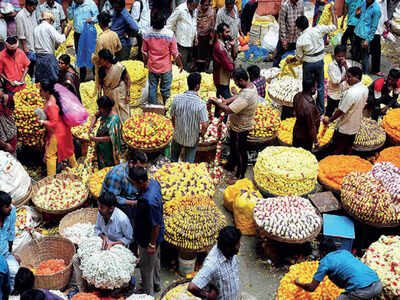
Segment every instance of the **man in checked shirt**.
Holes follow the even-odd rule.
[[[201,269],[193,279],[188,287],[188,291],[194,295],[202,299],[221,300],[235,300],[240,299],[239,288],[239,264],[237,256],[240,247],[241,231],[232,226],[227,226],[219,232],[217,245],[213,247],[209,254],[207,256]]]

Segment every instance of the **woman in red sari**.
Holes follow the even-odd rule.
[[[40,94],[46,101],[44,111],[47,117],[47,120],[39,120],[40,123],[46,126],[47,131],[45,159],[47,168],[47,176],[54,175],[56,174],[57,161],[58,163],[65,159],[69,159],[71,167],[77,167],[77,164],[74,153],[74,149],[71,131],[70,127],[65,124],[62,118],[63,113],[61,107],[60,100],[60,96],[58,92],[54,90],[54,83],[44,82],[40,82]]]

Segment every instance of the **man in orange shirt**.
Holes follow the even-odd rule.
[[[16,37],[8,37],[5,43],[7,48],[0,52],[0,76],[5,82],[5,91],[10,94],[13,94],[23,89],[25,86],[24,80],[27,73],[30,62],[26,55],[22,50],[18,48],[18,42]]]

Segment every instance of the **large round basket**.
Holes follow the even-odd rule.
[[[275,197],[279,197],[283,195],[276,195],[269,192],[264,189],[258,185],[256,181],[254,179],[253,181],[254,183],[257,188],[262,195],[264,197],[268,198]],[[317,190],[317,184],[316,184],[313,189],[309,192],[302,195],[298,195],[296,196],[302,197],[306,197],[310,194],[312,194],[316,192]],[[288,196],[287,194],[286,196]]]
[[[322,222],[322,217],[318,214],[319,217],[321,222],[320,223],[320,224],[314,232],[308,237],[304,239],[290,239],[281,237],[267,233],[266,231],[261,228],[260,229],[262,234],[263,234],[268,238],[279,242],[291,244],[302,244],[314,240],[320,232],[322,228],[323,220]]]
[[[16,254],[21,258],[21,265],[30,268],[36,268],[44,261],[51,259],[63,259],[68,268],[51,275],[35,275],[35,288],[41,288],[49,290],[64,290],[68,284],[70,280],[72,272],[72,259],[75,253],[75,247],[72,242],[67,239],[59,237],[45,237],[40,239],[31,241],[25,245]]]
[[[21,198],[14,202],[13,203],[16,208],[18,208],[28,203],[32,196],[32,185],[30,185],[27,192],[25,196]]]
[[[75,175],[67,174],[58,174],[53,176],[49,176],[41,180],[35,185],[33,186],[32,193],[32,201],[35,206],[39,211],[44,212],[50,214],[57,215],[66,214],[82,206],[86,201],[88,197],[89,192],[87,186],[86,187],[86,193],[84,197],[83,196],[80,202],[79,202],[74,206],[67,209],[51,210],[46,209],[39,206],[37,202],[36,195],[40,188],[51,183],[55,178],[59,179],[64,180],[67,178],[71,178],[75,181],[77,181],[82,182],[82,181],[81,177]]]
[[[331,186],[318,175],[318,180],[320,183],[326,190],[331,191],[335,194],[340,196],[341,190]]]
[[[151,153],[158,152],[163,150],[169,145],[172,140],[172,134],[169,140],[161,145],[157,147],[153,148],[143,148],[134,146],[130,144],[128,139],[126,139],[125,135],[121,135],[123,136],[123,139],[128,146],[130,148],[136,150],[140,150],[147,153]]]
[[[293,98],[291,102],[282,100],[283,99],[279,99],[275,97],[273,97],[268,91],[268,96],[269,96],[271,100],[278,104],[283,105],[281,106],[293,107]]]
[[[167,293],[176,287],[180,285],[181,285],[185,284],[191,281],[191,279],[182,279],[184,280],[179,280],[172,283],[161,293],[160,299],[163,300]]]
[[[361,220],[358,216],[355,215],[347,209],[345,208],[347,207],[343,206],[344,209],[349,216],[361,223],[377,228],[395,228],[400,226],[400,223],[392,223],[386,224],[374,223]]]
[[[209,162],[213,161],[216,155],[217,143],[218,142],[213,142],[211,143],[206,143],[198,144],[197,149],[195,160],[195,162],[199,163],[202,162]]]
[[[364,146],[358,146],[353,144],[352,148],[354,151],[363,152],[370,152],[375,151],[383,147],[386,141],[386,138],[382,143],[375,145],[367,147],[368,146],[362,147]]]
[[[97,208],[84,208],[77,210],[70,213],[63,217],[60,222],[59,227],[59,232],[61,236],[68,239],[68,237],[64,235],[65,229],[72,226],[77,223],[90,223],[94,225],[95,225],[97,220],[98,210]]]

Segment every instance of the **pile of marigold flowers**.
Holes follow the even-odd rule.
[[[389,111],[388,112],[384,117],[382,123],[382,125],[388,135],[390,135],[396,142],[400,142],[400,108],[396,108],[398,109],[393,109]]]
[[[391,162],[395,165],[400,168],[400,146],[395,146],[393,147],[389,147],[380,152],[378,157],[377,162]]]

